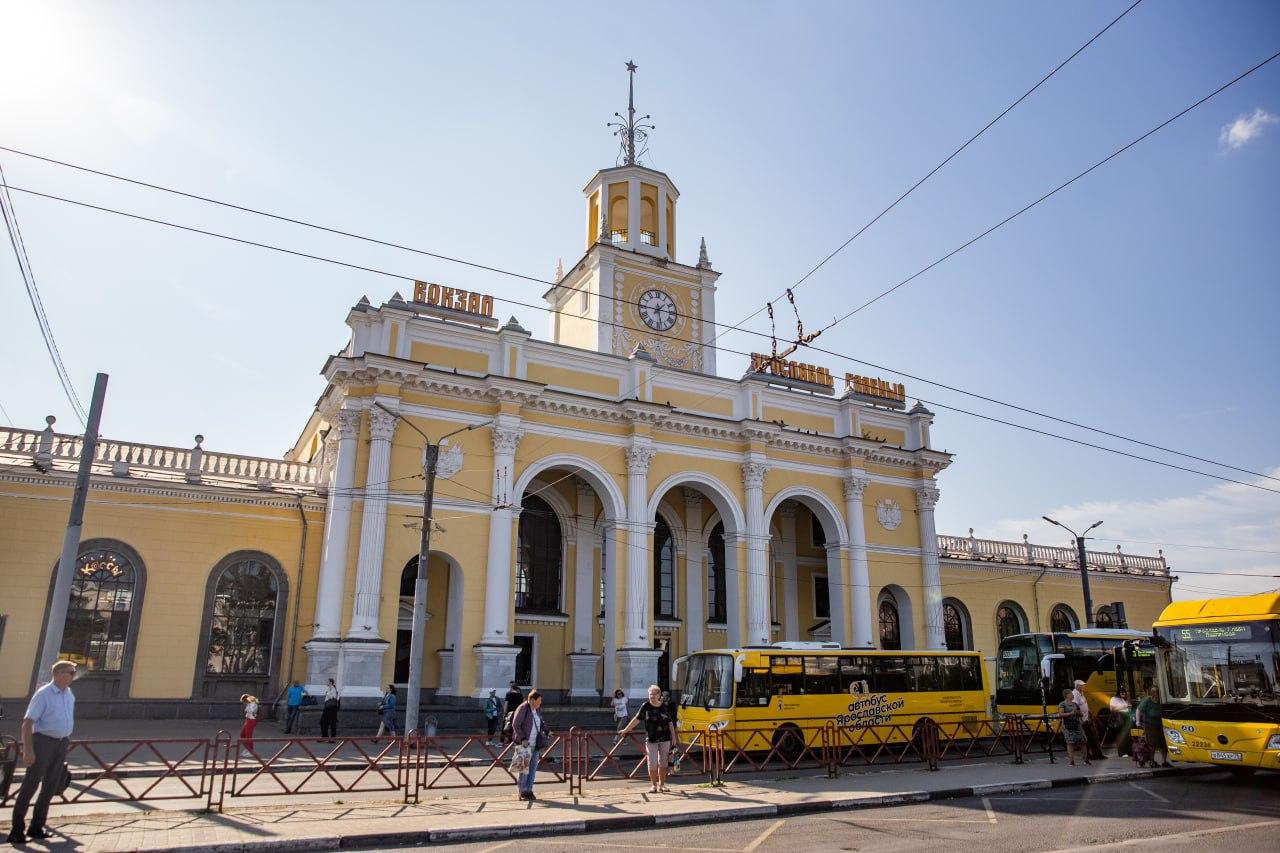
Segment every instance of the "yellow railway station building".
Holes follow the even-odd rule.
[[[933,414],[892,383],[760,354],[739,378],[718,375],[714,342],[719,279],[705,248],[677,253],[679,192],[669,176],[641,164],[625,144],[621,165],[598,171],[586,184],[582,254],[545,294],[550,330],[541,340],[513,318],[499,325],[490,296],[423,281],[376,304],[362,297],[348,313],[349,338],[323,363],[324,389],[288,454],[277,460],[188,448],[104,439],[98,445],[61,652],[90,671],[75,686],[87,715],[162,716],[224,713],[243,691],[270,698],[295,677],[317,692],[333,676],[346,697],[372,700],[407,679],[413,588],[421,535],[425,435],[441,443],[432,517],[423,685],[432,703],[470,703],[512,680],[562,700],[596,701],[620,687],[634,698],[667,679],[671,659],[697,649],[811,640],[893,649],[977,648],[993,655],[1000,636],[1032,630],[1065,630],[1085,624],[1074,548],[939,535],[933,517],[953,455],[935,450]],[[45,429],[0,429],[0,696],[24,696],[31,688],[83,439],[56,431],[52,419]],[[1162,556],[1088,553],[1096,618],[1147,628],[1170,600],[1170,574]]]

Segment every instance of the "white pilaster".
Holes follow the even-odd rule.
[[[650,647],[648,627],[650,614],[649,598],[652,582],[652,562],[649,550],[649,538],[653,525],[647,520],[647,471],[656,452],[649,440],[635,439],[626,452],[628,477],[627,512],[628,520],[627,547],[626,598],[624,607],[623,648],[646,648]]]
[[[784,639],[790,641],[800,640],[800,629],[798,577],[796,550],[796,509],[790,502],[784,502],[778,512],[781,541],[776,543],[775,554],[782,566],[783,606],[784,618]]]
[[[685,616],[686,654],[703,649],[706,618],[706,607],[704,601],[704,593],[706,586],[706,543],[703,539],[703,497],[696,489],[684,488],[686,539],[686,569]]]
[[[595,492],[588,482],[578,479],[576,483],[577,503],[575,549],[575,574],[573,620],[573,642],[570,654],[588,653],[592,650],[592,623],[596,617],[598,593],[594,569],[595,533],[594,517],[595,513]],[[591,683],[595,683],[594,676]]]
[[[657,204],[658,202],[657,221],[658,225],[657,244],[665,256],[672,260],[670,248],[668,244],[667,209],[667,203],[668,195],[666,187],[660,183],[658,189]]]
[[[939,490],[931,484],[921,484],[916,490],[923,568],[924,614],[927,649],[946,649],[942,611],[942,591],[934,512],[935,507],[940,495]]]
[[[514,520],[518,513],[519,496],[510,493],[513,486],[515,452],[522,435],[517,417],[499,415],[492,428],[493,468],[491,493],[494,509],[490,516],[487,556],[483,635],[482,645],[512,646],[512,639],[509,635],[509,625],[514,605],[511,581],[512,535]]]
[[[635,250],[642,246],[640,235],[640,212],[641,208],[640,179],[633,177],[628,180],[628,216],[627,247]]]
[[[615,664],[618,650],[617,640],[618,626],[621,607],[621,592],[618,581],[618,566],[622,564],[620,556],[625,546],[627,522],[619,520],[612,520],[606,523],[606,532],[602,550],[601,569],[605,592],[604,615],[604,636],[603,691],[606,696],[612,696],[617,683]]]
[[[870,585],[863,501],[863,494],[870,481],[865,472],[855,471],[848,474],[843,481],[847,528],[849,532],[850,570],[848,597],[851,603],[852,639],[851,646],[867,648],[874,647],[875,625]],[[829,587],[833,598],[837,593],[836,588]]]
[[[344,408],[338,412],[335,429],[338,434],[334,479],[330,493],[316,597],[316,607],[313,639],[337,639],[340,635],[341,610],[344,593],[347,557],[360,412]]]
[[[352,617],[347,636],[350,640],[379,640],[379,611],[386,527],[386,508],[389,473],[389,453],[397,417],[377,407],[368,409],[370,436],[370,448],[364,488],[364,498]]]
[[[745,507],[747,532],[746,601],[747,615],[745,642],[750,645],[767,645],[770,641],[770,624],[768,578],[768,537],[766,521],[764,517],[763,484],[769,465],[763,458],[755,458],[742,463],[743,478],[746,500]]]
[[[831,626],[831,639],[843,646],[848,644],[845,612],[849,606],[848,585],[845,578],[843,552],[848,549],[841,543],[828,543],[825,548],[827,557],[827,573]]]

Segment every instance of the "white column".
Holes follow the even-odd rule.
[[[658,229],[657,240],[657,245],[669,259],[671,255],[667,237],[667,191],[664,185],[659,185],[657,200],[658,207],[657,214],[657,225]]]
[[[386,505],[388,488],[390,447],[397,420],[395,416],[377,407],[368,409],[370,436],[370,448],[364,488],[364,498],[352,617],[347,636],[356,639],[379,639],[379,616],[386,527]]]
[[[330,492],[316,597],[315,625],[312,639],[337,639],[340,635],[341,608],[344,592],[349,534],[360,412],[343,408],[338,413],[335,428],[338,434],[334,480]]]
[[[696,489],[684,488],[686,539],[686,570],[685,613],[686,653],[691,653],[703,648],[706,611],[704,596],[706,585],[705,563],[706,543],[703,539],[702,496]]]
[[[618,568],[626,537],[626,521],[610,519],[605,521],[606,531],[603,547],[601,569],[605,592],[604,615],[604,636],[603,649],[605,657],[603,665],[604,669],[602,681],[604,694],[611,697],[618,684],[615,667],[618,652],[617,637],[621,592],[618,582]]]
[[[576,479],[577,505],[575,548],[575,575],[572,654],[590,652],[592,648],[592,623],[597,617],[598,587],[595,582],[594,561],[595,539],[595,492],[589,483]]]
[[[628,248],[634,249],[641,245],[640,230],[640,203],[641,199],[640,182],[638,178],[631,178],[628,182]]]
[[[768,580],[768,535],[764,512],[763,489],[764,479],[769,467],[764,459],[753,459],[742,463],[743,478],[746,498],[747,554],[746,577],[745,581],[747,605],[746,643],[750,645],[767,645],[770,641],[770,624]]]
[[[784,502],[778,512],[781,541],[776,545],[776,555],[782,566],[783,605],[784,617],[784,639],[790,641],[800,641],[800,622],[799,609],[798,570],[796,552],[796,507],[789,502]]]
[[[481,644],[509,646],[513,643],[508,630],[514,604],[511,579],[512,533],[514,520],[518,515],[519,496],[510,493],[513,487],[515,451],[523,433],[518,427],[518,419],[503,418],[493,426],[491,436],[493,451],[492,499],[495,507],[490,517],[487,556],[483,635]]]
[[[848,585],[845,579],[843,553],[846,549],[842,543],[828,543],[825,548],[827,556],[827,572],[831,627],[831,639],[843,646],[848,645],[845,613],[849,605]]]
[[[739,532],[730,533],[724,533],[725,550],[725,559],[724,574],[726,641],[725,646],[729,648],[739,648],[743,645],[742,624],[742,596],[741,591],[745,585],[744,566],[740,559],[740,544],[746,541],[747,537]]]
[[[649,648],[648,631],[650,604],[649,600],[652,583],[652,562],[649,551],[649,537],[652,527],[647,518],[647,471],[656,452],[650,443],[637,441],[626,450],[628,477],[627,512],[628,528],[627,532],[626,593],[624,608],[624,648]]]
[[[916,490],[923,567],[924,615],[926,634],[926,647],[930,649],[946,649],[942,610],[943,595],[941,583],[934,510],[940,494],[938,489],[930,484],[921,484]]]
[[[850,571],[848,597],[851,603],[852,627],[852,645],[856,647],[874,647],[875,623],[870,585],[863,503],[863,494],[870,481],[865,472],[855,471],[848,474],[843,481],[846,517],[850,540]],[[832,596],[836,594],[832,587]]]

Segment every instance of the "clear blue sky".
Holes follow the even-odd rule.
[[[657,123],[648,163],[671,174],[680,190],[680,259],[691,263],[703,235],[720,278],[719,319],[733,322],[781,291],[1124,8],[1128,3],[646,3],[627,8],[595,4],[310,4],[24,3],[1,5],[0,143],[543,277],[582,252],[583,182],[617,155],[604,122],[625,104],[624,60],[638,62],[638,103]],[[827,349],[1280,477],[1277,223],[1280,219],[1280,61],[1275,62],[1023,217],[822,337]],[[103,431],[110,436],[186,446],[198,431],[214,449],[276,456],[291,443],[324,385],[318,369],[345,342],[344,314],[363,294],[382,302],[399,283],[13,194],[38,283],[67,365],[86,403],[95,370],[112,374]],[[796,292],[807,324],[815,326],[915,271],[1280,48],[1280,6],[1270,2],[1201,3],[1148,0]],[[1280,495],[1229,485],[1018,432],[936,407],[935,443],[958,456],[941,478],[941,531],[1060,542],[1040,514],[1086,523],[1105,517],[1104,533],[1146,553],[1162,544],[1175,568],[1280,574]],[[11,183],[537,303],[539,286],[210,208],[0,153]],[[16,425],[39,427],[48,412],[75,428],[42,344],[8,247],[0,264],[0,403]],[[1075,435],[1089,436],[905,379],[909,394]],[[1272,588],[1275,581],[1185,575],[1188,592]],[[528,328],[545,335],[545,313],[506,306]],[[732,349],[759,349],[759,340],[737,333],[723,339]],[[737,375],[744,360],[722,354],[721,373]],[[809,358],[841,373],[852,365],[825,356]],[[1193,544],[1253,549],[1247,552],[1183,548]]]

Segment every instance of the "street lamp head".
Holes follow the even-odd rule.
[[[1046,516],[1042,516],[1042,519],[1056,526],[1062,526],[1061,524],[1053,519]]]
[[[1104,521],[1100,520],[1091,525],[1085,532],[1087,533],[1090,530],[1094,529],[1102,525]]]

